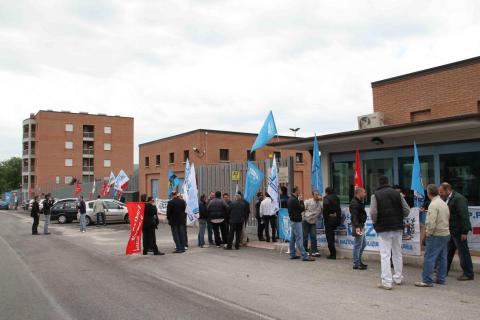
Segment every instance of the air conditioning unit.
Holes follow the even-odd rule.
[[[379,127],[384,125],[384,114],[381,112],[376,112],[374,113],[358,117],[358,126],[360,130],[362,129],[366,129]]]

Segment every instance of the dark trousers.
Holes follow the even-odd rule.
[[[184,228],[185,236],[185,247],[189,248],[188,247],[188,239],[187,228],[185,224],[185,230]]]
[[[176,249],[176,250],[181,252],[185,252],[185,246],[186,248],[185,239],[186,239],[185,234],[185,225],[171,225],[172,236],[175,243]]]
[[[257,232],[258,240],[264,240],[264,232],[265,226],[262,218],[258,217],[256,217],[257,223]]]
[[[335,257],[336,257],[335,238],[335,229],[337,228],[331,225],[325,225],[325,231],[326,239],[328,244],[328,248],[330,252],[330,256]]]
[[[264,226],[265,227],[266,241],[269,242],[270,240],[270,230],[269,226],[271,226],[272,232],[272,240],[275,241],[276,241],[276,221],[275,216],[263,216]]]
[[[155,227],[151,227],[143,230],[143,253],[147,253],[149,251],[153,251],[154,253],[158,253],[159,251],[156,242],[156,238]]]
[[[96,225],[100,225],[101,224],[106,225],[105,213],[103,212],[97,212],[96,215]]]
[[[229,230],[229,234],[228,239],[227,248],[232,248],[232,244],[235,235],[235,248],[239,250],[240,244],[242,231],[243,227],[243,223],[233,223],[235,224],[230,224]]]
[[[454,257],[456,251],[458,250],[458,254],[460,262],[461,267],[463,271],[463,275],[470,278],[474,278],[473,267],[472,261],[469,249],[467,240],[461,241],[461,234],[452,234],[448,245],[447,268],[447,272],[451,271],[450,270],[451,264]]]
[[[39,221],[39,215],[35,215],[34,217],[33,215],[32,233],[33,234],[38,234],[38,230],[36,229],[38,229]]]
[[[222,245],[227,243],[227,238],[228,236],[227,229],[224,221],[220,223],[212,223],[213,233],[214,231],[215,244],[218,246]]]
[[[207,227],[208,239],[209,245],[213,245],[214,244],[213,237],[213,230],[212,225],[210,221],[207,221]]]

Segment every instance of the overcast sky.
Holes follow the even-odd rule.
[[[370,82],[480,55],[480,1],[368,1],[196,0],[95,1],[91,0],[0,0],[0,109],[2,113],[0,132],[0,160],[21,155],[21,121],[40,109],[83,111],[135,117],[135,159],[137,163],[139,143],[199,128],[254,132],[258,132],[269,110],[273,110],[279,132],[288,135],[290,127],[300,127],[300,137],[356,129],[356,116],[373,112]]]

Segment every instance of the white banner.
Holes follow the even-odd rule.
[[[162,199],[156,198],[155,200],[158,213],[166,215],[168,202],[170,200],[166,199]]]
[[[470,216],[470,220],[472,228],[472,232],[470,234],[469,232],[468,240],[468,244],[471,251],[473,251],[480,252],[480,206],[475,206],[477,207],[469,207]]]
[[[404,232],[402,249],[404,254],[413,255],[421,255],[420,234],[419,212],[417,208],[412,208],[408,217],[404,221]],[[342,207],[342,215],[341,224],[336,231],[336,245],[341,248],[352,249],[354,242],[354,237],[352,236],[350,211],[348,207]],[[379,251],[379,243],[377,235],[373,227],[373,225],[368,208],[366,208],[367,215],[367,219],[364,232],[365,232],[367,245],[365,250],[372,251]],[[317,233],[318,245],[321,247],[327,247],[327,243],[325,235],[323,219],[319,219],[317,223]]]

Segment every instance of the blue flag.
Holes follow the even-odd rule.
[[[171,199],[171,195],[174,190],[179,186],[181,182],[179,178],[174,174],[172,170],[169,170],[168,173],[169,182],[168,183],[168,199]]]
[[[320,155],[319,151],[317,138],[315,134],[313,152],[312,170],[311,174],[312,174],[311,178],[312,184],[312,191],[319,191],[321,195],[323,192],[323,181],[321,163]]]
[[[266,145],[273,137],[277,135],[277,131],[272,111],[271,110],[255,141],[251,149],[251,153],[257,149]]]
[[[252,162],[248,161],[248,166],[245,185],[244,199],[248,202],[251,203],[255,195],[255,194],[261,186],[264,176],[263,172]]]
[[[421,170],[418,152],[417,149],[416,143],[414,141],[414,158],[412,174],[411,190],[414,190],[415,206],[416,207],[420,206],[423,202],[425,197],[423,182],[422,184]]]

